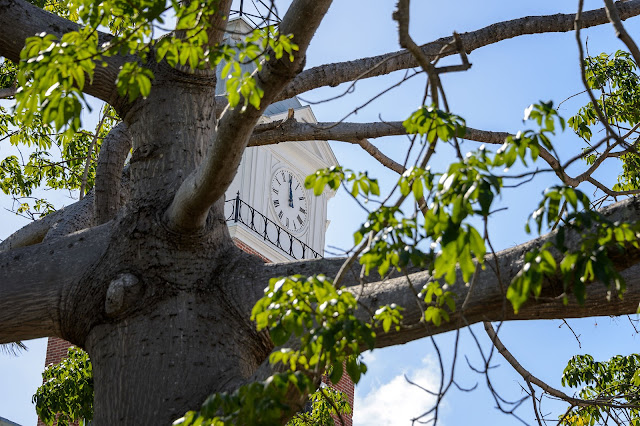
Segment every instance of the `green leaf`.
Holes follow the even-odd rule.
[[[347,373],[353,382],[355,384],[359,383],[361,375],[361,371],[359,363],[355,357],[351,357],[347,359],[346,364]],[[335,383],[337,382],[332,382]]]
[[[343,373],[343,366],[341,362],[332,365],[332,370],[329,376],[330,381],[335,384],[339,382],[342,377]]]

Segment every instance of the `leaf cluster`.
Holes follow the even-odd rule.
[[[33,398],[38,416],[45,424],[51,425],[55,422],[60,426],[68,426],[74,422],[78,421],[80,425],[85,425],[93,419],[93,381],[92,366],[87,353],[78,348],[70,347],[67,356],[58,364],[52,364],[46,367],[43,373],[43,385],[39,387]]]
[[[281,363],[293,370],[301,369],[322,372],[331,367],[330,381],[337,383],[343,375],[343,362],[351,379],[357,384],[362,373],[366,372],[366,366],[348,355],[359,354],[362,348],[374,349],[375,333],[371,325],[363,322],[355,317],[356,300],[353,294],[343,289],[336,289],[330,279],[320,275],[311,277],[293,276],[270,280],[269,286],[265,291],[265,296],[257,302],[252,311],[252,319],[256,321],[257,330],[267,329],[275,346],[285,345],[294,335],[300,341],[301,347],[297,350],[284,348],[271,354],[270,359],[271,364]]]
[[[16,209],[17,213],[35,217],[53,211],[53,206],[44,199],[34,196],[34,191],[41,186],[56,189],[77,190],[82,184],[84,169],[88,166],[85,189],[88,191],[94,185],[97,157],[102,141],[106,136],[118,119],[111,108],[107,106],[102,111],[102,118],[97,128],[92,132],[81,130],[72,134],[56,133],[52,127],[43,122],[40,114],[34,114],[30,126],[24,126],[17,117],[0,107],[0,139],[6,139],[19,150],[26,146],[29,152],[28,156],[22,154],[6,156],[0,163],[0,190],[20,201],[20,206]],[[88,158],[88,151],[93,144],[91,158]]]
[[[432,144],[436,142],[438,138],[443,141],[448,141],[456,137],[464,137],[466,130],[466,123],[461,117],[439,109],[432,105],[430,106],[425,105],[410,115],[410,117],[402,123],[408,134],[416,134],[425,137],[426,141]]]
[[[347,189],[354,198],[360,196],[366,199],[373,195],[380,196],[380,191],[377,179],[370,178],[367,172],[354,172],[353,170],[344,168],[340,166],[332,166],[329,168],[317,170],[315,174],[307,176],[304,183],[306,189],[313,189],[314,195],[318,196],[322,194],[327,186],[333,191],[337,191],[342,183],[351,187]]]
[[[154,75],[146,65],[151,58],[158,62],[165,60],[171,67],[186,66],[192,69],[210,69],[224,61],[223,74],[231,107],[235,107],[243,98],[243,109],[250,105],[259,109],[263,92],[250,73],[242,70],[239,64],[252,62],[260,70],[261,62],[272,55],[278,60],[286,54],[291,61],[297,48],[290,35],[281,35],[274,26],[256,30],[235,46],[223,45],[209,46],[208,34],[212,15],[217,12],[218,0],[186,2],[159,0],[110,0],[99,2],[84,0],[74,0],[66,4],[52,3],[51,10],[82,24],[78,30],[66,33],[59,39],[52,34],[43,33],[26,40],[17,74],[19,86],[16,109],[20,122],[29,127],[38,112],[45,124],[53,124],[57,132],[63,130],[70,135],[81,128],[80,112],[84,106],[89,106],[83,94],[84,85],[91,83],[97,65],[107,65],[104,59],[114,55],[133,56],[120,67],[116,82],[118,93],[132,102],[141,96],[149,96]],[[154,40],[155,29],[163,23],[167,10],[177,18],[176,31]],[[106,42],[99,44],[98,30],[107,27],[114,35]]]
[[[307,408],[304,412],[298,413],[287,423],[287,426],[334,426],[335,422],[332,415],[343,414],[348,414],[352,412],[346,394],[329,387],[322,387],[309,396],[309,400]]]
[[[640,354],[632,354],[627,356],[617,355],[607,361],[601,362],[595,361],[591,354],[573,356],[562,374],[562,385],[574,388],[582,386],[578,396],[585,400],[595,400],[613,405],[618,404],[630,404],[629,408],[619,408],[597,405],[573,407],[560,423],[562,425],[580,426],[593,425],[599,422],[604,422],[611,417],[622,419],[623,423],[636,426],[640,425]]]
[[[86,102],[83,92],[87,77],[90,84],[96,64],[91,58],[97,54],[98,34],[89,27],[84,27],[78,31],[65,33],[59,41],[55,35],[43,33],[37,36],[28,38],[21,53],[21,60],[17,77],[19,87],[16,97],[16,114],[22,125],[30,128],[39,113],[42,123],[48,124],[53,123],[55,130],[59,132],[65,127],[68,136],[76,132],[81,128],[80,114]]]
[[[301,393],[306,394],[313,391],[313,383],[309,377],[302,372],[289,372],[278,373],[261,382],[256,382],[241,386],[235,392],[226,392],[213,394],[206,399],[199,411],[189,411],[184,416],[173,423],[174,426],[217,426],[241,424],[245,425],[268,426],[280,423],[282,414],[291,410],[286,397],[288,392],[294,388]]]
[[[595,126],[600,123],[596,108],[600,110],[606,119],[609,125],[623,128],[627,127],[632,128],[640,122],[640,77],[637,72],[637,65],[630,54],[624,51],[618,51],[613,54],[602,54],[592,57],[587,57],[584,62],[585,75],[589,89],[600,92],[600,96],[596,100],[596,106],[591,101],[579,109],[578,113],[569,119],[568,123],[575,133],[588,143],[592,138]],[[626,191],[640,188],[640,170],[638,166],[640,162],[636,149],[637,140],[629,144],[631,148],[628,153],[619,157],[622,162],[623,172],[617,177],[618,183],[612,187],[614,191]],[[592,153],[585,156],[586,163],[591,164],[595,161],[596,155]]]
[[[640,121],[640,92],[639,88],[640,78],[636,72],[637,66],[628,52],[618,51],[611,55],[603,53],[597,56],[586,58],[584,63],[585,75],[590,90],[600,91],[601,95],[597,100],[597,105],[607,119],[609,124],[626,123],[633,126]],[[598,116],[593,103],[589,103],[579,109],[577,114],[568,120],[569,126],[581,137],[589,141],[593,134],[591,126],[599,122]]]

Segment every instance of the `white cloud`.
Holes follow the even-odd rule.
[[[374,351],[365,351],[367,352],[362,353],[362,360],[366,365],[370,366],[377,360],[377,356],[372,352]]]
[[[412,382],[432,391],[437,391],[439,384],[439,367],[428,358],[424,358],[421,367],[409,370],[404,373],[394,377],[389,381],[372,390],[366,395],[362,396],[356,391],[354,406],[354,426],[385,425],[410,425],[412,418],[422,414],[434,405],[435,397],[421,389],[409,383],[405,378],[405,374]]]

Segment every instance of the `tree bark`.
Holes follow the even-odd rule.
[[[43,241],[49,241],[92,226],[94,217],[93,212],[94,195],[92,191],[88,195],[81,200],[60,209],[28,224],[16,231],[0,243],[0,252],[37,244]]]
[[[131,138],[124,123],[120,123],[112,129],[103,142],[99,153],[96,170],[95,193],[95,200],[94,204],[95,216],[95,221],[97,225],[104,223],[114,218],[117,212],[124,203],[124,199],[128,198],[128,194],[122,194],[122,187],[121,182],[123,178],[122,170],[126,159],[131,149],[132,143]]]
[[[42,242],[56,220],[61,214],[61,209],[44,217],[32,222],[16,231],[0,243],[0,251],[5,251],[37,244]]]
[[[231,391],[245,383],[271,351],[272,345],[267,335],[256,331],[246,312],[241,310],[247,297],[246,290],[238,276],[242,271],[256,269],[262,262],[240,251],[220,232],[226,232],[226,225],[214,227],[202,233],[179,237],[171,231],[153,224],[153,218],[140,217],[133,223],[128,220],[116,224],[117,236],[111,243],[111,249],[84,283],[92,289],[78,286],[74,296],[84,301],[76,305],[76,316],[87,318],[89,310],[100,312],[93,325],[67,324],[75,341],[86,347],[92,359],[95,382],[95,425],[129,424],[150,425],[169,424],[189,410],[196,409],[212,392]],[[124,274],[130,282],[123,290],[120,281]],[[110,301],[110,309],[106,312],[100,301]],[[144,247],[144,252],[137,252],[136,247]],[[116,296],[120,286],[121,297]]]
[[[56,215],[56,219],[52,222],[48,231],[43,240],[44,241],[50,241],[90,227],[94,226],[94,203],[95,195],[94,191],[90,191],[83,199],[67,207],[61,209],[60,214]]]
[[[328,122],[310,123],[299,122],[292,120],[281,122],[273,122],[256,126],[247,146],[263,146],[292,141],[325,140],[333,140],[354,143],[359,140],[401,135],[408,135],[402,121],[380,122],[368,122],[362,123],[350,122],[332,123]],[[503,144],[510,133],[486,131],[467,127],[464,138],[475,141],[496,144]]]
[[[2,305],[0,312],[0,343],[7,343],[20,340],[49,336],[65,337],[62,328],[62,318],[71,314],[69,307],[68,290],[75,284],[82,281],[85,274],[106,252],[111,228],[108,224],[40,245],[16,249],[0,253],[0,298]]]
[[[92,359],[95,384],[95,415],[93,425],[168,425],[188,411],[196,408],[213,392],[231,391],[243,384],[272,349],[267,337],[259,337],[247,316],[239,315],[219,290],[220,282],[214,280],[198,290],[181,291],[155,306],[153,311],[131,317],[121,323],[100,325],[94,328],[89,335],[86,345]]]

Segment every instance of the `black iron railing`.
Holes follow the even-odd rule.
[[[295,259],[305,259],[322,258],[322,256],[296,237],[240,199],[239,191],[235,199],[225,200],[225,211],[226,221],[232,224],[242,224],[252,231],[261,236],[264,241],[268,242],[290,256]]]

